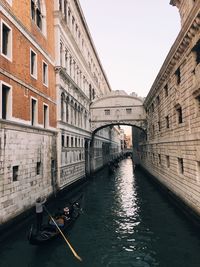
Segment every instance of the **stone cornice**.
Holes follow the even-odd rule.
[[[188,18],[185,22],[183,26],[169,52],[156,78],[144,102],[144,106],[146,107],[150,105],[157,91],[160,87],[167,79],[171,73],[174,69],[175,65],[179,62],[184,52],[188,49],[189,45],[196,33],[200,28],[200,1],[198,1],[192,10]]]

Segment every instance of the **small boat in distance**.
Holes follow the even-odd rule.
[[[36,231],[38,230],[32,226],[28,234],[28,239],[30,244],[33,245],[39,245],[44,244],[53,239],[54,239],[60,235],[60,233],[57,227],[58,225],[62,232],[66,232],[67,229],[69,229],[79,216],[81,212],[81,210],[80,203],[76,201],[70,207],[66,207],[64,208],[62,213],[60,212],[53,216],[53,220],[49,217],[48,223],[43,225],[40,231]],[[55,225],[54,221],[55,221],[57,225]]]

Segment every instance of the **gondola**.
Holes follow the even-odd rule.
[[[28,234],[28,240],[31,245],[39,245],[44,244],[49,242],[49,241],[54,239],[60,235],[60,233],[53,221],[49,218],[48,223],[42,226],[41,230],[37,231],[32,225],[30,230]],[[62,232],[66,232],[73,224],[77,219],[79,216],[81,211],[80,204],[81,203],[75,202],[71,207],[71,211],[69,216],[67,218],[64,214],[61,214],[53,216],[54,219]],[[61,219],[62,219],[63,224],[59,224]]]

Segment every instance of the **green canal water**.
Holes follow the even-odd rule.
[[[109,175],[106,170],[99,173],[84,186],[79,189],[83,195],[83,212],[74,225],[66,235],[68,239],[78,254],[83,259],[82,263],[76,260],[63,239],[59,238],[44,246],[38,247],[29,245],[26,236],[31,220],[21,229],[18,229],[3,242],[0,243],[0,267],[65,267],[150,267],[158,266],[163,267],[200,267],[200,236],[197,229],[192,226],[172,205],[145,176],[140,170],[134,173],[131,159],[127,159],[122,161],[115,174]],[[63,206],[67,197],[63,195],[53,203],[48,205],[49,210],[53,212],[57,205]]]

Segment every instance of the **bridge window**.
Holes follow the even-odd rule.
[[[110,111],[111,110],[107,109],[105,111],[104,109],[105,115],[110,115]]]
[[[184,173],[184,169],[183,158],[178,158],[178,169],[180,174],[183,174]]]
[[[132,109],[131,108],[127,108],[126,111],[127,114],[131,114],[132,113]]]

